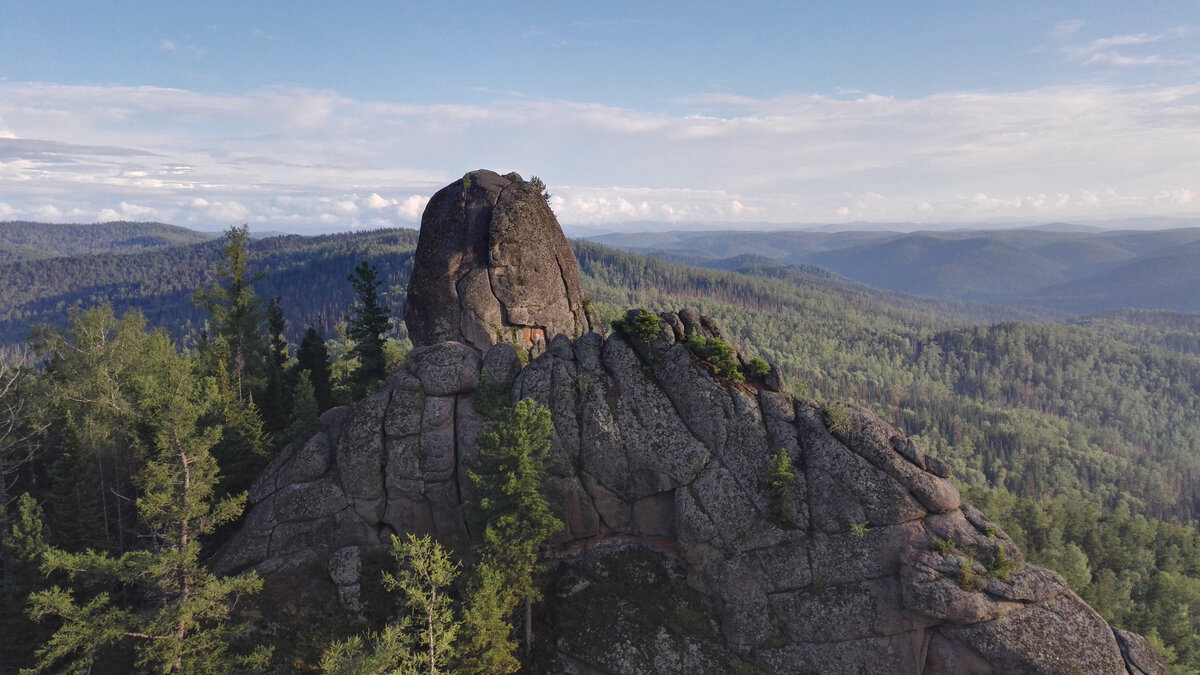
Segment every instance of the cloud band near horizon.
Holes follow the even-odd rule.
[[[247,221],[255,229],[306,233],[368,227],[413,226],[432,192],[467,171],[483,167],[546,179],[563,226],[613,226],[629,221],[800,223],[860,221],[1035,221],[1196,214],[1200,198],[1200,86],[1074,85],[1004,93],[956,92],[911,99],[858,94],[851,97],[796,95],[762,99],[708,95],[672,102],[668,113],[570,101],[503,99],[484,105],[406,104],[352,99],[333,91],[275,88],[234,95],[209,95],[179,89],[0,82],[0,220],[72,221],[154,220],[207,230]]]

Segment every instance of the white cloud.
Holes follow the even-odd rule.
[[[419,222],[429,198],[428,196],[412,195],[399,204],[396,210],[397,215],[406,222]]]
[[[855,94],[853,99],[801,94],[759,99],[728,95],[696,97],[672,114],[562,101],[503,100],[487,105],[415,105],[354,101],[335,92],[276,88],[239,95],[211,95],[149,87],[89,87],[0,82],[1,129],[21,129],[22,139],[0,140],[0,192],[13,212],[32,219],[47,204],[63,213],[122,214],[121,202],[152,210],[146,217],[209,229],[247,221],[264,229],[310,230],[417,224],[430,195],[468,170],[483,167],[543,176],[550,185],[553,207],[565,225],[635,220],[815,222],[846,208],[846,217],[883,220],[992,217],[1073,218],[1177,212],[1200,188],[1200,85],[1127,87],[1098,85],[1047,88],[1004,93],[952,92],[914,99]],[[697,112],[722,106],[721,115]]]
[[[1155,197],[1155,202],[1161,204],[1177,205],[1180,206],[1193,203],[1195,199],[1194,193],[1190,189],[1184,188],[1159,192]]]
[[[1145,32],[1134,34],[1118,35],[1095,39],[1082,43],[1074,41],[1082,25],[1077,25],[1074,31],[1063,32],[1056,28],[1052,35],[1064,43],[1060,50],[1068,59],[1084,65],[1110,65],[1120,67],[1151,66],[1168,67],[1188,66],[1197,62],[1197,55],[1193,47],[1177,48],[1177,41],[1192,33],[1188,28],[1180,27],[1154,33]],[[1141,48],[1153,44],[1165,53],[1146,53]]]
[[[50,205],[43,205],[35,209],[33,212],[38,219],[50,222],[55,222],[62,218],[62,212],[56,206]]]
[[[159,45],[159,49],[166,52],[173,53],[178,52],[178,45],[174,41],[167,38],[163,38]]]

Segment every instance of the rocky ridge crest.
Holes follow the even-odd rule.
[[[218,563],[224,573],[257,568],[270,584],[325,584],[351,612],[362,607],[362,560],[393,532],[431,533],[450,545],[470,536],[459,506],[473,497],[464,463],[476,454],[474,440],[487,421],[475,408],[473,393],[486,370],[488,383],[516,400],[529,397],[551,410],[556,431],[547,490],[566,526],[550,546],[551,570],[545,601],[539,609],[537,670],[569,673],[664,673],[727,672],[739,665],[770,673],[827,672],[955,673],[962,672],[1120,673],[1165,672],[1165,667],[1141,637],[1112,629],[1053,572],[1026,564],[1016,544],[959,496],[945,464],[921,452],[901,432],[870,411],[847,403],[820,404],[785,392],[777,372],[739,385],[722,379],[686,345],[688,336],[723,337],[716,322],[687,310],[651,315],[658,329],[603,335],[547,320],[544,350],[524,367],[518,349],[536,350],[536,341],[490,343],[474,330],[424,333],[408,367],[391,374],[384,390],[352,407],[328,411],[321,432],[284,450],[253,485],[247,520]],[[793,507],[784,514],[773,503],[766,481],[771,459],[782,450],[791,459]],[[449,302],[409,311],[410,325],[460,326],[473,309]],[[445,198],[434,198],[423,222],[441,222]],[[475,227],[471,221],[438,225],[450,233]],[[415,271],[409,306],[420,301]],[[567,296],[552,305],[582,308]],[[628,325],[646,314],[630,312]]]

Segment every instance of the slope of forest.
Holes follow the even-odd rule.
[[[221,243],[211,241],[200,244],[169,247],[132,254],[104,253],[0,265],[0,356],[18,354],[31,326],[38,323],[61,324],[65,319],[64,309],[78,303],[90,307],[107,301],[119,315],[129,308],[140,308],[152,325],[168,327],[178,338],[197,329],[204,314],[190,299],[194,290],[212,283]],[[306,324],[319,324],[326,332],[343,319],[354,294],[345,277],[362,259],[370,259],[377,267],[393,304],[401,300],[417,232],[410,230],[385,230],[372,232],[304,237],[294,235],[255,240],[250,247],[254,268],[265,276],[255,289],[265,297],[286,296],[283,306],[288,338],[297,343]]]
[[[53,224],[22,221],[0,222],[0,263],[24,259],[40,259],[50,257],[104,253],[136,252],[163,247],[193,244],[216,239],[214,235],[162,223],[110,222],[91,224]]]
[[[718,319],[739,346],[780,366],[792,388],[828,400],[852,400],[872,408],[911,435],[924,450],[948,460],[962,486],[1025,548],[1030,560],[1056,568],[1111,622],[1141,632],[1172,653],[1182,673],[1200,669],[1200,538],[1194,526],[1200,503],[1200,366],[1200,319],[1189,313],[1128,311],[1081,319],[1075,325],[1023,323],[1024,312],[881,292],[811,268],[788,269],[745,258],[747,273],[682,266],[585,242],[574,242],[585,290],[608,319],[629,306],[673,311],[687,306]],[[146,251],[135,255],[104,254],[0,265],[0,334],[15,354],[32,321],[63,324],[65,307],[110,302],[119,315],[129,308],[142,308],[150,322],[192,340],[205,315],[191,301],[192,291],[211,283],[220,246],[216,242]],[[386,230],[319,237],[284,237],[250,242],[250,269],[266,274],[254,287],[262,297],[280,296],[290,343],[311,323],[329,338],[355,296],[347,277],[364,258],[378,267],[393,318],[399,318],[416,242],[415,230]]]

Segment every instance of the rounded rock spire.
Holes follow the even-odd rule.
[[[450,341],[466,343],[483,353],[496,343],[509,343],[534,355],[543,351],[549,339],[561,333],[574,338],[599,326],[584,306],[578,265],[556,218],[539,189],[513,172],[503,176],[491,171],[477,169],[438,191],[431,199],[423,215],[405,311],[409,335],[416,347]]]

